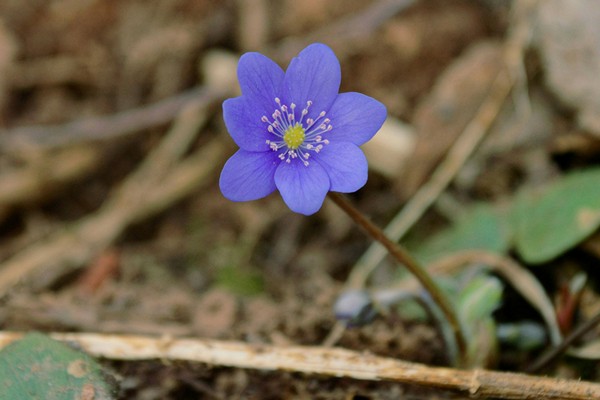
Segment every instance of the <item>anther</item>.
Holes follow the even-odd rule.
[[[306,107],[301,110],[299,120],[296,120],[295,108],[298,106],[294,103],[282,104],[281,99],[277,97],[274,99],[277,106],[272,114],[272,121],[265,115],[261,116],[261,121],[267,124],[267,131],[274,136],[274,140],[266,140],[267,146],[272,150],[278,153],[277,156],[280,160],[289,164],[295,159],[300,160],[304,166],[308,166],[312,153],[319,153],[325,146],[329,144],[329,140],[322,137],[324,133],[333,129],[329,118],[325,118],[326,112],[322,111],[314,118],[308,118],[304,120],[305,116],[309,113],[309,108],[314,104],[310,99],[306,103]]]

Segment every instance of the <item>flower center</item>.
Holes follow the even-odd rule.
[[[296,118],[296,106],[293,102],[289,106],[282,104],[279,98],[274,98],[277,107],[271,116],[272,120],[266,116],[262,116],[261,121],[267,124],[267,130],[274,138],[266,140],[267,145],[274,151],[279,152],[278,157],[283,161],[290,163],[296,159],[300,160],[305,166],[309,165],[309,159],[312,153],[319,153],[325,145],[329,144],[329,140],[322,138],[324,134],[333,129],[329,118],[325,118],[326,112],[322,111],[315,119],[306,117],[313,102],[308,100],[305,108],[301,110],[298,121]]]
[[[300,123],[296,123],[295,125],[288,127],[284,134],[283,139],[289,149],[293,149],[294,150],[299,148],[304,141],[305,137],[305,131],[303,127]]]

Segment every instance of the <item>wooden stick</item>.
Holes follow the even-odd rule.
[[[440,367],[434,367],[338,348],[329,348],[305,346],[280,347],[269,345],[253,345],[241,342],[200,339],[181,339],[128,335],[108,335],[93,333],[51,333],[52,338],[72,344],[94,356],[117,360],[159,360],[201,362],[209,365],[264,370],[297,372],[372,381],[390,381],[464,392],[473,398],[528,399],[554,399],[587,400],[600,397],[600,384],[582,381],[567,380],[484,370],[463,370]],[[24,333],[0,331],[0,349],[22,337]]]
[[[227,97],[228,92],[208,87],[200,86],[153,104],[111,115],[87,118],[53,126],[27,126],[19,127],[9,130],[0,130],[0,152],[16,151],[17,149],[30,147],[48,149],[90,141],[103,141],[123,136],[155,126],[168,123],[184,109],[192,104],[198,104],[206,106],[219,99]]]

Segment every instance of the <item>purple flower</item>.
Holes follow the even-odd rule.
[[[229,133],[240,148],[226,163],[220,177],[220,188],[225,197],[233,201],[248,201],[265,197],[277,189],[291,210],[308,216],[319,210],[328,191],[348,193],[360,189],[367,181],[368,167],[366,158],[359,146],[371,139],[386,119],[386,107],[372,98],[356,92],[338,93],[341,79],[340,64],[332,50],[324,44],[311,44],[293,59],[285,72],[273,61],[258,53],[245,53],[238,63],[238,77],[242,93],[240,97],[229,99],[223,103],[224,120]]]

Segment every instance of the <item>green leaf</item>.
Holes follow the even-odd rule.
[[[501,209],[488,204],[479,204],[468,211],[460,221],[451,227],[435,235],[422,245],[415,249],[415,256],[424,263],[428,263],[442,256],[464,250],[486,250],[501,253],[508,249],[510,242],[510,234],[508,225]]]
[[[503,286],[499,279],[487,274],[479,274],[467,284],[460,294],[458,300],[458,314],[465,332],[468,345],[467,354],[467,362],[469,367],[488,367],[494,358],[497,351],[497,344],[495,322],[492,313],[501,305]]]
[[[487,274],[481,274],[472,279],[459,295],[458,304],[458,311],[462,321],[468,328],[476,324],[480,321],[491,317],[492,313],[500,306],[502,298],[503,286],[499,279]]]
[[[581,172],[572,173],[541,190],[523,192],[517,198],[511,220],[514,225],[516,249],[526,262],[535,264],[546,262],[562,254],[576,245],[597,230],[600,225],[600,169],[596,168]]]
[[[257,295],[264,292],[264,284],[261,275],[255,271],[245,268],[233,266],[225,266],[218,269],[216,276],[216,285],[223,288],[229,289],[232,293],[244,296],[250,296]]]
[[[537,322],[527,321],[520,321],[522,322],[504,323],[498,325],[496,332],[499,341],[520,350],[527,351],[538,349],[545,345],[548,339],[545,327]]]
[[[91,399],[98,400],[116,399],[116,389],[114,383],[107,382],[108,377],[94,359],[87,355],[77,351],[42,334],[33,333],[27,335],[22,339],[7,346],[0,353],[0,391],[2,399],[39,400]]]

